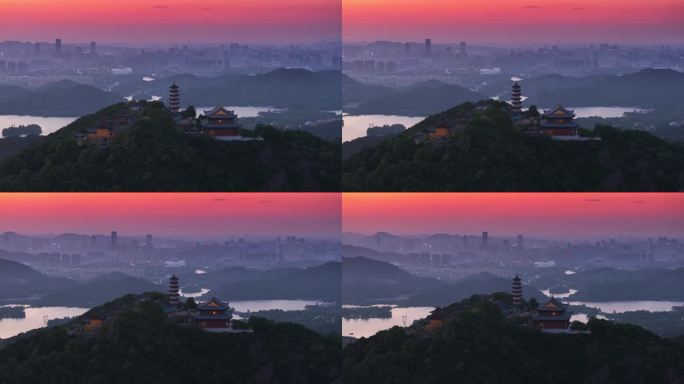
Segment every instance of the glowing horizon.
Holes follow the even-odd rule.
[[[90,0],[86,3],[79,3],[68,0],[3,0],[0,4],[0,23],[3,27],[0,33],[0,40],[37,41],[52,41],[56,38],[61,38],[65,44],[71,41],[83,42],[92,40],[107,43],[167,43],[190,42],[225,43],[235,42],[246,43],[272,43],[315,42],[327,39],[341,39],[341,4],[334,0],[290,0],[286,3],[272,0],[157,0],[119,0],[115,6],[108,0]]]
[[[508,236],[522,234],[546,237],[564,237],[569,238],[603,236],[684,236],[684,195],[675,193],[344,193],[343,198],[343,232],[371,234],[385,232],[407,235],[443,233],[458,234],[478,234],[483,231],[489,232],[491,236]]]
[[[656,0],[645,2],[626,0],[576,0],[571,3],[561,0],[532,0],[523,2],[511,0],[491,0],[484,2],[469,2],[445,0],[345,0],[343,4],[343,40],[348,42],[381,40],[400,41],[420,41],[430,37],[435,44],[464,41],[479,43],[487,42],[506,43],[547,43],[551,42],[681,44],[684,36],[684,3],[678,0]]]
[[[94,193],[0,193],[0,210],[2,217],[0,224],[0,233],[8,231],[29,235],[40,235],[64,233],[95,234],[109,234],[113,229],[123,236],[151,233],[164,236],[207,238],[225,236],[275,236],[289,235],[319,237],[338,237],[341,229],[341,196],[335,193]]]

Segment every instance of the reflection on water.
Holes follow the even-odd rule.
[[[87,308],[69,307],[27,307],[25,310],[26,317],[22,319],[0,319],[0,338],[8,338],[30,330],[45,327],[48,320],[79,316],[87,311]]]
[[[342,334],[345,336],[352,336],[357,338],[364,337],[369,337],[380,331],[388,329],[397,326],[409,326],[415,321],[426,317],[436,308],[432,307],[396,307],[392,309],[392,318],[386,318],[352,319],[342,318]]]
[[[569,305],[584,305],[588,307],[596,308],[605,313],[619,313],[635,311],[664,312],[672,311],[674,306],[680,306],[684,305],[684,302],[678,301],[623,301],[601,302],[592,302],[572,301]]]
[[[54,132],[76,120],[78,117],[46,117],[26,115],[0,115],[0,131],[11,126],[16,126],[34,124],[41,126],[42,130],[42,135],[46,135]]]
[[[413,117],[393,115],[345,115],[343,118],[344,127],[343,128],[343,142],[349,141],[357,138],[366,136],[366,131],[369,126],[381,126],[386,125],[401,124],[408,128],[409,128],[423,120],[425,117]]]

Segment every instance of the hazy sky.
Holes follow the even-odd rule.
[[[11,231],[26,234],[43,234],[69,232],[86,234],[97,233],[106,234],[115,229],[122,235],[136,235],[150,233],[157,235],[194,236],[207,237],[233,235],[252,235],[257,236],[286,235],[339,236],[341,200],[340,194],[330,193],[326,194],[306,193],[289,194],[285,193],[112,193],[52,193],[48,194],[28,193],[0,194],[0,232]]]
[[[343,230],[347,232],[374,233],[380,231],[404,234],[450,233],[455,234],[478,234],[482,231],[488,231],[492,236],[520,234],[567,238],[622,235],[627,236],[684,236],[684,194],[646,193],[486,193],[463,193],[377,194],[343,194]]]
[[[282,43],[319,41],[325,39],[340,39],[341,11],[341,0],[114,0],[89,0],[85,1],[63,0],[0,0],[0,40],[49,41],[61,36],[65,43],[90,41],[151,43],[156,42],[275,42]]]
[[[476,42],[622,42],[645,43],[682,43],[684,39],[684,1],[678,0],[478,0],[344,0],[343,38],[348,41],[393,40],[403,41],[407,40],[420,41],[429,37],[436,43],[465,41]]]

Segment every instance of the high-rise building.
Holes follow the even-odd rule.
[[[112,248],[116,248],[117,247],[118,235],[117,231],[112,231],[110,237],[110,244]]]
[[[431,40],[432,39],[429,38],[425,39],[425,53],[426,55],[430,55],[431,53]]]
[[[488,245],[488,232],[484,231],[486,232],[482,232],[482,246],[485,247]]]
[[[519,234],[517,238],[517,244],[519,247],[523,247],[524,246],[524,242],[523,235],[521,234]]]
[[[62,52],[62,40],[59,38],[58,37],[55,41],[55,52],[57,56],[60,56]]]
[[[459,50],[459,54],[463,56],[467,55],[466,54],[466,43],[465,41],[461,41],[460,43]]]
[[[91,43],[90,41],[90,47],[89,54],[91,55],[95,55],[97,50],[96,42],[92,41]]]

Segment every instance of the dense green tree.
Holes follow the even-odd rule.
[[[30,191],[340,191],[340,145],[301,131],[283,131],[264,126],[249,134],[262,136],[265,140],[245,142],[222,142],[203,135],[186,135],[176,124],[168,110],[160,103],[147,103],[142,115],[132,126],[124,130],[106,146],[94,144],[78,145],[75,135],[118,113],[126,104],[118,104],[83,118],[37,142],[0,162],[0,190]]]
[[[597,126],[592,135],[584,132],[582,136],[598,136],[601,141],[557,141],[545,136],[532,136],[524,133],[512,123],[506,104],[491,101],[486,109],[477,111],[473,104],[466,103],[430,117],[403,133],[352,155],[343,162],[343,188],[347,191],[678,191],[684,189],[684,144],[669,142],[642,131],[624,130],[606,126]],[[450,119],[464,112],[470,112],[474,117],[466,127],[457,131],[444,143],[414,142],[414,134],[441,121]]]

